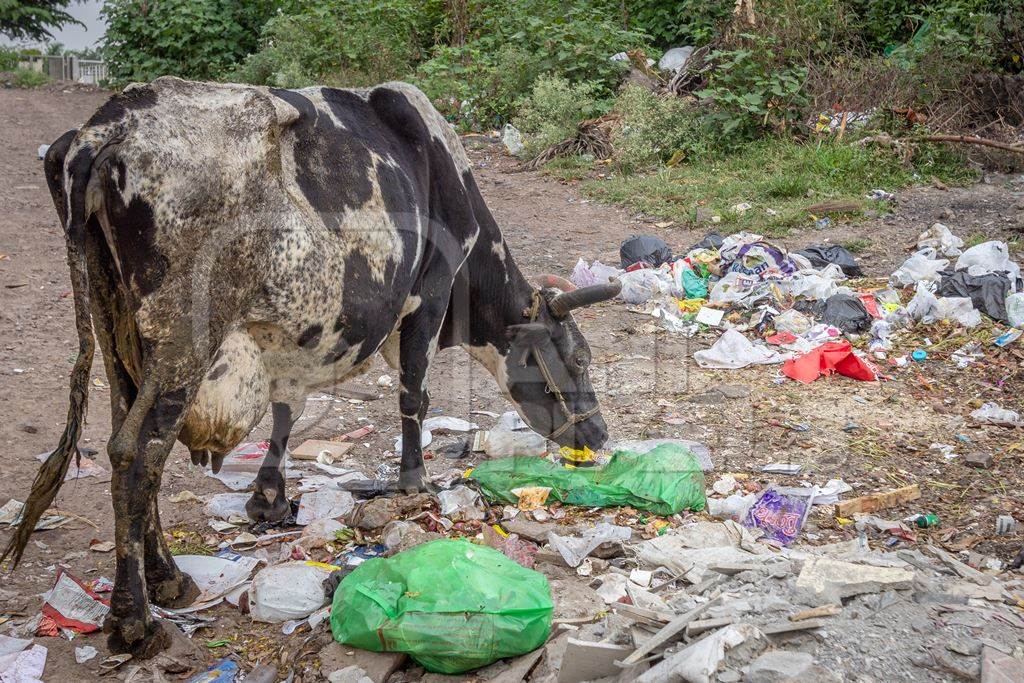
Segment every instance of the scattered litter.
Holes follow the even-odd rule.
[[[81,647],[76,647],[74,651],[75,653],[75,660],[78,664],[82,664],[92,659],[97,656],[98,650],[94,647],[90,645],[88,645]]]
[[[917,252],[928,250],[945,257],[959,257],[962,253],[961,249],[964,245],[964,241],[952,233],[948,227],[940,223],[935,223],[919,235],[917,245]]]
[[[692,452],[676,444],[660,445],[644,454],[628,451],[616,451],[604,467],[568,468],[541,458],[505,458],[482,462],[469,474],[487,498],[509,504],[518,503],[518,498],[511,489],[529,486],[542,486],[551,488],[549,498],[571,505],[594,507],[628,505],[662,515],[674,514],[686,509],[701,511],[705,505],[705,481],[699,462]]]
[[[758,498],[749,510],[743,523],[746,527],[761,529],[767,537],[787,546],[797,539],[809,509],[808,499],[786,495],[773,488],[767,488]]]
[[[318,519],[339,518],[351,512],[355,506],[355,500],[350,492],[343,490],[328,488],[318,490],[303,494],[300,499],[298,511],[296,515],[296,524],[304,526]]]
[[[432,443],[433,437],[430,431],[424,428],[425,429],[421,429],[420,440],[421,448],[426,448]],[[395,438],[394,447],[394,451],[397,453],[401,453],[403,449],[403,436],[399,436]]]
[[[215,662],[204,672],[198,673],[188,679],[188,683],[233,683],[235,682],[239,672],[238,664],[230,658],[224,658]]]
[[[348,441],[338,442],[312,439],[308,439],[293,450],[289,452],[290,456],[296,460],[313,460],[329,465],[336,461],[341,459],[354,447],[353,443]]]
[[[549,532],[548,541],[551,547],[559,553],[570,567],[578,567],[589,554],[600,545],[606,543],[628,541],[631,537],[632,531],[627,527],[617,526],[601,522],[592,529],[587,530],[579,537],[566,537],[560,536],[553,532]]]
[[[224,456],[219,472],[213,474],[212,470],[207,470],[207,475],[219,480],[232,491],[241,491],[247,489],[255,479],[269,449],[269,441],[247,442],[241,444]],[[302,475],[286,466],[284,474],[285,478],[296,478]]]
[[[422,425],[423,429],[429,430],[434,433],[445,433],[454,432],[458,433],[467,432],[479,429],[477,424],[460,418],[445,416],[435,416],[424,420]]]
[[[278,623],[305,618],[323,606],[330,596],[325,594],[323,583],[332,572],[338,570],[338,566],[306,561],[308,562],[286,562],[261,569],[253,579],[249,592],[250,614],[255,621]]]
[[[64,478],[64,482],[91,477],[104,481],[110,481],[109,472],[90,458],[82,456],[77,464],[73,458],[69,464]],[[50,456],[49,452],[39,454],[35,456],[36,460],[43,462]]]
[[[441,506],[440,513],[454,522],[484,519],[485,515],[479,493],[463,485],[459,485],[448,490],[439,492],[437,496]]]
[[[203,508],[204,513],[209,516],[228,521],[236,519],[247,520],[245,506],[252,494],[244,491],[244,493],[221,493],[213,495]]]
[[[507,152],[513,156],[518,156],[524,151],[524,145],[522,135],[518,129],[510,123],[506,123],[502,130],[501,140]]]
[[[1020,424],[1020,415],[1017,411],[1001,408],[997,403],[991,402],[986,402],[979,408],[970,413],[970,417],[975,421],[982,424],[1009,425],[1015,425]]]
[[[35,645],[31,647],[0,657],[0,680],[4,683],[43,683],[42,679],[47,657],[47,648],[41,645]]]
[[[489,664],[499,659],[523,654],[544,645],[550,632],[553,608],[550,588],[544,575],[521,566],[494,549],[460,540],[435,540],[387,558],[364,563],[343,579],[335,592],[331,614],[331,626],[335,641],[371,651],[407,652],[415,662],[432,672],[454,674]]]
[[[783,374],[795,380],[805,383],[813,382],[819,377],[835,373],[862,381],[873,381],[877,379],[876,371],[854,352],[850,343],[845,340],[841,342],[828,342],[799,357],[785,362],[782,369]]]
[[[79,579],[59,567],[55,584],[43,597],[42,616],[36,634],[54,636],[58,634],[59,629],[67,629],[76,633],[91,633],[99,630],[110,608],[109,601],[88,587]]]
[[[530,456],[542,455],[547,449],[547,439],[533,431],[514,431],[490,430],[488,431],[477,431],[474,435],[472,450],[476,452],[485,452],[489,457]]]
[[[794,253],[808,258],[813,268],[821,270],[832,264],[838,265],[844,274],[849,277],[858,277],[864,274],[853,255],[844,247],[836,245],[813,245]]]
[[[693,357],[700,366],[706,368],[717,368],[738,369],[753,364],[770,364],[783,362],[789,355],[781,354],[765,346],[755,346],[741,333],[732,329],[725,331],[710,349],[694,352]]]
[[[180,570],[191,577],[201,592],[192,605],[176,610],[168,610],[177,613],[183,613],[205,609],[221,602],[226,595],[247,581],[261,561],[255,558],[246,557],[226,550],[214,556],[194,555],[174,555],[175,563]]]

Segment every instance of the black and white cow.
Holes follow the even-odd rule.
[[[224,455],[241,441],[271,406],[273,422],[270,454],[259,473],[247,511],[256,520],[281,518],[288,510],[280,466],[287,439],[310,391],[363,371],[378,350],[401,374],[400,406],[403,441],[399,487],[410,492],[427,488],[420,446],[428,367],[438,348],[460,346],[487,368],[530,427],[563,445],[599,447],[608,436],[588,374],[590,351],[569,311],[616,295],[617,282],[566,292],[532,287],[518,269],[477,187],[459,139],[419,90],[398,82],[364,90],[317,88],[294,91],[163,78],[115,94],[80,130],[70,131],[54,143],[45,159],[47,180],[66,235],[80,353],[72,372],[67,426],[58,447],[39,470],[19,528],[3,554],[19,559],[37,519],[52,501],[74,454],[85,413],[95,333],[111,385],[112,433],[109,443],[117,552],[115,588],[107,624],[111,649],[147,656],[165,647],[168,635],[151,619],[147,599],[169,607],[191,603],[196,585],[176,568],[161,532],[156,498],[164,464],[175,438],[190,448],[194,461],[218,468]]]

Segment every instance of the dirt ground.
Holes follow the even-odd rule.
[[[995,518],[1005,513],[1024,521],[1021,462],[1024,444],[1020,430],[970,425],[966,414],[986,400],[1021,411],[1021,350],[984,345],[986,359],[960,370],[947,357],[968,339],[957,329],[938,326],[906,335],[905,348],[930,348],[929,360],[903,368],[886,367],[889,380],[867,384],[833,376],[808,385],[778,380],[778,365],[732,371],[699,369],[690,354],[713,343],[717,332],[687,339],[659,330],[653,320],[612,302],[584,312],[577,318],[593,349],[595,381],[613,440],[679,436],[708,443],[716,466],[708,481],[725,472],[745,472],[764,484],[773,480],[759,471],[767,462],[786,461],[804,465],[797,481],[821,483],[841,475],[859,495],[919,483],[923,498],[883,514],[896,520],[914,512],[938,513],[942,524],[918,535],[952,550],[970,549],[1008,562],[1022,546],[1022,534],[996,538]],[[0,90],[0,331],[0,503],[25,497],[37,467],[36,455],[52,449],[62,432],[67,405],[67,380],[77,348],[63,238],[35,150],[86,119],[107,96],[98,90]],[[681,253],[705,234],[703,227],[657,229],[650,218],[586,201],[572,188],[535,173],[517,172],[501,146],[477,142],[471,152],[480,186],[521,268],[530,276],[548,272],[568,276],[578,257],[617,263],[619,242],[633,233],[658,234]],[[1024,178],[997,176],[970,188],[921,187],[901,192],[896,210],[890,215],[820,231],[811,229],[779,241],[789,248],[866,236],[872,243],[858,258],[868,276],[884,278],[905,258],[918,233],[939,219],[963,238],[980,233],[990,239],[1018,240],[1024,232]],[[108,477],[80,479],[65,486],[54,505],[77,516],[71,524],[35,535],[19,568],[0,583],[5,595],[34,596],[51,588],[58,564],[84,578],[113,577],[113,554],[88,551],[90,539],[113,540]],[[378,376],[394,373],[380,362],[352,385],[378,394],[376,401],[311,400],[291,440],[293,447],[306,438],[329,438],[370,423],[377,429],[354,449],[347,464],[372,475],[382,461],[398,465],[392,444],[399,431],[396,388],[378,387]],[[508,411],[492,379],[459,350],[443,352],[430,378],[431,413],[470,418],[487,428],[491,418],[469,416],[469,410]],[[203,496],[227,490],[191,464],[185,448],[174,446],[159,498],[164,530],[212,535],[199,503],[167,501],[186,489]],[[228,608],[217,608],[218,622],[195,637],[199,643],[238,637],[229,645],[208,649],[210,659],[262,644],[270,651],[299,647],[299,636],[284,638],[275,627],[256,628]],[[106,649],[103,636],[93,635],[74,639],[48,638],[47,680],[93,680]],[[104,451],[109,432],[109,405],[103,366],[97,359],[83,446],[100,451],[99,464],[109,468]],[[813,543],[853,539],[857,533],[823,512],[812,517],[804,537]],[[993,469],[965,468],[963,457],[976,451],[994,454]],[[74,662],[72,647],[87,643],[100,649],[101,656],[80,666]],[[708,389],[725,384],[747,386],[749,395],[732,400]],[[426,463],[431,473],[467,466],[438,455]],[[949,460],[929,446],[933,443],[953,444],[958,457]],[[270,435],[266,419],[252,434],[257,440]],[[439,438],[431,449],[452,440]]]

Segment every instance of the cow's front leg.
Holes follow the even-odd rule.
[[[402,450],[400,463],[399,488],[406,493],[435,492],[438,488],[427,479],[421,448],[422,422],[429,405],[429,397],[426,387],[428,369],[437,347],[438,333],[443,315],[431,315],[429,310],[420,309],[403,320],[400,342],[400,366],[401,387],[399,400],[402,429]]]
[[[283,470],[283,461],[286,457],[286,450],[289,437],[295,422],[302,412],[302,405],[295,409],[286,403],[276,402],[272,404],[272,431],[268,453],[262,464],[255,481],[253,494],[245,506],[248,517],[256,522],[273,522],[282,520],[290,514],[291,509],[285,490],[285,480]]]

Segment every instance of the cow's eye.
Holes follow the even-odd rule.
[[[576,367],[582,369],[586,367],[587,363],[586,358],[581,355],[575,357],[575,363]]]

